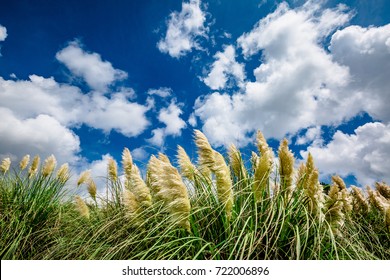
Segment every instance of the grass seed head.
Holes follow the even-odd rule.
[[[31,165],[29,169],[29,177],[35,176],[37,174],[40,162],[40,158],[37,154],[37,156],[35,156]]]
[[[295,160],[293,154],[289,149],[288,147],[288,143],[287,139],[285,139],[281,142],[278,153],[279,157],[279,172],[281,179],[281,187],[286,191],[286,195],[289,197],[292,192],[293,177],[294,167],[294,162]]]
[[[233,143],[229,148],[229,152],[230,164],[234,174],[235,174],[235,176],[241,179],[243,179],[247,177],[247,171],[244,165],[240,151],[237,148]]]
[[[209,176],[208,171],[210,169],[213,167],[215,159],[214,158],[214,151],[209,143],[207,138],[203,133],[198,130],[195,130],[195,142],[198,150],[198,154],[200,167],[201,170],[204,175]]]
[[[90,214],[89,209],[84,200],[79,196],[75,196],[75,200],[76,208],[78,211],[81,217],[88,219],[90,218]]]
[[[5,174],[9,169],[11,164],[11,161],[9,157],[8,157],[4,159],[3,159],[1,164],[0,167],[0,171]]]
[[[189,157],[185,151],[181,146],[178,146],[178,153],[177,157],[180,168],[181,174],[185,177],[192,181],[194,181],[195,177],[196,168],[192,163]]]
[[[22,159],[19,164],[20,170],[24,170],[28,165],[30,160],[30,155],[25,155]]]
[[[117,181],[118,178],[117,165],[116,161],[112,158],[109,158],[108,161],[108,175],[109,179],[113,182]]]
[[[90,178],[87,183],[87,188],[88,192],[90,195],[92,199],[96,201],[97,188],[96,184],[92,178]]]
[[[53,154],[46,159],[42,169],[42,175],[45,177],[49,176],[54,170],[57,164],[56,158],[55,158]]]
[[[361,189],[355,186],[351,186],[352,189],[351,194],[353,198],[352,201],[353,210],[356,212],[361,211],[366,214],[369,210],[369,204],[363,193]]]
[[[63,183],[67,182],[70,177],[69,171],[69,167],[68,163],[64,163],[58,170],[56,176],[59,181]]]
[[[390,201],[390,186],[387,185],[383,182],[375,182],[376,190],[385,198]]]
[[[91,180],[91,170],[86,170],[81,173],[77,182],[77,186],[81,186],[79,185],[87,183]]]
[[[152,205],[152,199],[151,195],[150,190],[142,178],[139,170],[137,166],[135,165],[134,164],[132,168],[130,189],[133,192],[136,198],[140,205],[144,207],[148,207]]]
[[[122,164],[126,178],[129,179],[131,176],[132,169],[133,163],[132,157],[130,152],[128,148],[124,148],[123,152],[122,153]]]

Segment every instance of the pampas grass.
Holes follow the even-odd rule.
[[[3,259],[390,259],[390,216],[389,187],[383,182],[375,184],[375,189],[368,187],[366,193],[357,187],[348,188],[339,176],[334,176],[328,193],[318,181],[319,173],[311,154],[295,169],[295,161],[285,139],[280,143],[277,160],[260,130],[256,136],[258,153],[253,152],[248,162],[236,146],[230,146],[226,161],[222,152],[213,149],[203,133],[195,130],[195,144],[198,150],[198,164],[194,163],[182,147],[178,146],[177,161],[180,170],[180,174],[167,155],[161,153],[149,159],[145,178],[134,163],[129,149],[125,148],[122,154],[122,165],[119,170],[114,159],[109,159],[105,176],[105,191],[99,192],[90,170],[83,171],[73,187],[69,181],[70,175],[68,164],[64,164],[56,171],[56,161],[53,155],[48,157],[40,169],[40,158],[36,155],[27,172],[23,171],[30,164],[27,156],[19,164],[19,170],[10,170],[11,163],[9,159],[2,159],[0,177],[0,230],[2,234],[0,241],[0,253]],[[90,196],[85,199],[83,191]]]

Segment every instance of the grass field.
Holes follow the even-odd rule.
[[[174,166],[169,158],[162,154],[150,158],[145,179],[140,174],[128,149],[124,149],[122,164],[123,176],[119,176],[116,162],[110,159],[107,172],[107,193],[97,194],[96,185],[88,171],[82,173],[74,189],[86,188],[88,197],[77,197],[66,189],[70,174],[66,164],[57,169],[54,156],[47,158],[42,165],[38,156],[31,161],[28,155],[13,170],[9,158],[2,160],[0,170],[0,249],[1,259],[231,259],[324,259],[390,259],[390,187],[381,181],[364,190],[356,187],[347,188],[340,177],[333,175],[331,186],[319,184],[318,171],[310,154],[306,162],[295,169],[295,160],[286,140],[282,141],[276,157],[268,146],[262,134],[258,132],[257,137],[258,151],[253,153],[249,164],[243,161],[239,150],[232,145],[225,157],[211,147],[206,138],[200,131],[195,131],[195,142],[198,149],[197,165],[193,163],[180,146]]]

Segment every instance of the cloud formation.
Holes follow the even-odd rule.
[[[326,146],[310,146],[307,151],[300,153],[305,159],[309,151],[313,156],[317,165],[323,176],[327,175],[338,174],[342,176],[354,175],[362,185],[371,185],[376,181],[384,180],[390,182],[390,176],[388,171],[390,170],[390,125],[377,122],[365,124],[357,128],[353,134],[349,135],[339,131],[335,133],[332,140]]]
[[[211,69],[207,76],[203,79],[204,83],[213,90],[218,90],[223,89],[226,87],[230,87],[234,85],[242,86],[245,78],[244,64],[238,63],[236,60],[236,55],[234,46],[229,45],[225,47],[223,52],[217,52],[214,56],[215,60],[211,67]],[[229,82],[230,80],[230,84],[226,84]]]
[[[158,49],[163,53],[166,53],[175,58],[179,58],[185,55],[193,49],[200,49],[197,39],[200,37],[207,37],[208,28],[205,25],[206,17],[205,13],[201,8],[201,0],[190,0],[190,2],[182,2],[182,10],[179,12],[176,11],[170,14],[167,24],[167,30],[164,38],[159,41],[157,45]]]
[[[105,92],[108,86],[117,81],[127,78],[127,73],[121,70],[115,69],[109,61],[103,61],[100,55],[96,53],[91,53],[84,51],[78,41],[72,41],[63,49],[56,54],[56,58],[61,62],[77,77],[83,78],[90,87],[92,89]]]
[[[0,41],[4,41],[7,37],[7,30],[4,26],[0,25]]]

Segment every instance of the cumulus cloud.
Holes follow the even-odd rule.
[[[214,56],[215,60],[212,65],[210,71],[207,76],[203,79],[204,83],[209,87],[214,90],[219,90],[225,88],[225,86],[229,86],[231,85],[226,85],[230,79],[231,84],[235,85],[242,86],[245,78],[244,65],[236,61],[236,55],[234,46],[229,45],[225,47],[223,52],[217,52]]]
[[[311,127],[307,129],[305,134],[298,137],[296,141],[296,144],[299,145],[303,145],[312,143],[317,146],[322,144],[323,141],[321,135],[322,135],[322,131],[321,126],[314,126],[316,127]]]
[[[384,180],[390,182],[390,176],[388,171],[390,170],[390,125],[377,122],[365,124],[357,128],[353,134],[349,135],[339,131],[335,133],[332,140],[326,146],[311,146],[305,152],[301,152],[301,155],[306,158],[309,151],[312,154],[320,171],[323,171],[322,175],[338,174],[342,176],[354,175],[361,184],[366,184],[371,185],[376,181]]]
[[[172,95],[172,89],[167,87],[161,87],[157,89],[149,89],[147,92],[147,94],[152,95],[156,95],[160,97],[164,98],[168,97]]]
[[[142,147],[140,147],[133,150],[131,150],[131,154],[134,160],[143,161],[147,160],[149,153]]]
[[[180,136],[182,131],[186,126],[185,122],[180,116],[183,112],[179,106],[173,99],[170,105],[166,108],[162,108],[159,112],[158,118],[159,122],[165,125],[163,128],[157,128],[152,131],[153,136],[147,141],[156,146],[162,146],[166,137],[171,135],[172,136]]]
[[[4,26],[0,25],[0,41],[4,41],[7,37],[7,30]]]
[[[71,130],[60,124],[60,122],[51,116],[44,114],[37,115],[36,117],[23,119],[18,118],[12,111],[4,107],[0,107],[0,113],[2,120],[0,123],[0,134],[1,138],[0,153],[0,157],[10,156],[14,160],[20,160],[24,155],[29,154],[32,156],[39,155],[44,159],[54,153],[59,163],[69,162],[74,164],[79,158],[77,155],[80,149],[80,142],[78,136],[74,134]]]
[[[334,60],[344,65],[348,66],[351,77],[351,82],[348,87],[349,91],[361,96],[361,105],[362,109],[370,114],[374,119],[390,122],[390,111],[388,107],[390,100],[389,90],[390,86],[390,24],[379,27],[371,27],[365,28],[358,26],[350,26],[338,31],[332,36],[330,48]]]
[[[116,81],[125,79],[127,77],[127,73],[121,70],[115,69],[109,61],[103,61],[100,55],[96,53],[85,52],[78,41],[72,41],[63,49],[59,51],[56,55],[57,60],[61,62],[76,76],[84,79],[85,81],[92,89],[100,91],[106,91],[108,86]]]
[[[323,10],[319,11],[317,6],[305,6],[295,9],[290,9],[286,3],[281,3],[275,11],[259,21],[250,32],[244,34],[238,38],[237,42],[245,58],[250,60],[252,56],[261,52],[262,55],[260,65],[252,71],[256,80],[246,82],[242,91],[237,93],[216,93],[198,99],[195,105],[195,113],[203,122],[203,129],[211,142],[217,145],[224,145],[234,142],[240,145],[247,145],[254,130],[261,129],[267,137],[282,138],[288,133],[294,134],[304,128],[323,124],[336,123],[354,115],[361,110],[358,96],[339,94],[341,88],[346,86],[350,78],[348,68],[334,61],[331,55],[325,51],[319,42],[329,33],[329,27],[335,28],[339,26],[335,23],[344,24],[345,20],[334,20],[332,25],[324,27],[320,17],[327,13],[327,19],[332,15],[336,17],[345,12],[343,9]]]
[[[205,13],[201,8],[201,0],[190,0],[190,2],[182,2],[182,10],[179,12],[176,11],[170,14],[170,17],[167,24],[168,25],[165,37],[158,42],[157,47],[161,52],[169,54],[171,57],[178,58],[185,55],[193,49],[201,49],[196,39],[199,37],[207,37],[208,28],[205,25],[206,17]]]

